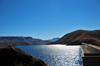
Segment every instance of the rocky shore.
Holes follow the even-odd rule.
[[[9,47],[1,48],[0,49],[0,66],[47,66],[43,61],[32,56],[26,53],[18,48],[11,46],[7,46]]]

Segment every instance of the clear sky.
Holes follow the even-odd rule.
[[[49,39],[57,37],[61,37],[66,34],[73,31],[80,29],[87,30],[91,30],[100,29],[100,0],[0,0],[0,36],[30,36],[34,38],[47,39]]]

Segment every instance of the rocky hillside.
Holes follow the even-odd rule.
[[[34,56],[29,55],[21,50],[17,48],[10,46],[9,47],[1,48],[0,49],[0,66],[47,66],[42,60],[32,57]]]
[[[37,44],[46,44],[51,42],[52,41],[46,40],[37,39],[30,37],[26,37],[14,36],[9,36],[3,37],[5,36],[1,37],[0,38],[0,42],[11,41],[23,42],[27,42]]]
[[[57,41],[56,41],[48,44],[62,44],[75,45],[80,45],[82,42],[89,43],[97,45],[100,45],[100,30],[89,31],[85,30],[78,30],[73,32],[72,32],[65,35],[60,39]]]

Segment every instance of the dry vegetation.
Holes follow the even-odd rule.
[[[52,44],[63,44],[76,45],[76,44],[79,45],[83,42],[97,45],[100,45],[100,30],[89,31],[83,30],[78,30],[67,34],[57,41],[55,42],[49,43]]]

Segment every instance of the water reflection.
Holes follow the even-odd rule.
[[[82,50],[80,46],[72,46],[58,45],[35,45],[31,46],[16,46],[21,49],[27,53],[35,57],[44,61],[47,65],[52,66],[82,66],[82,57],[81,56]]]

